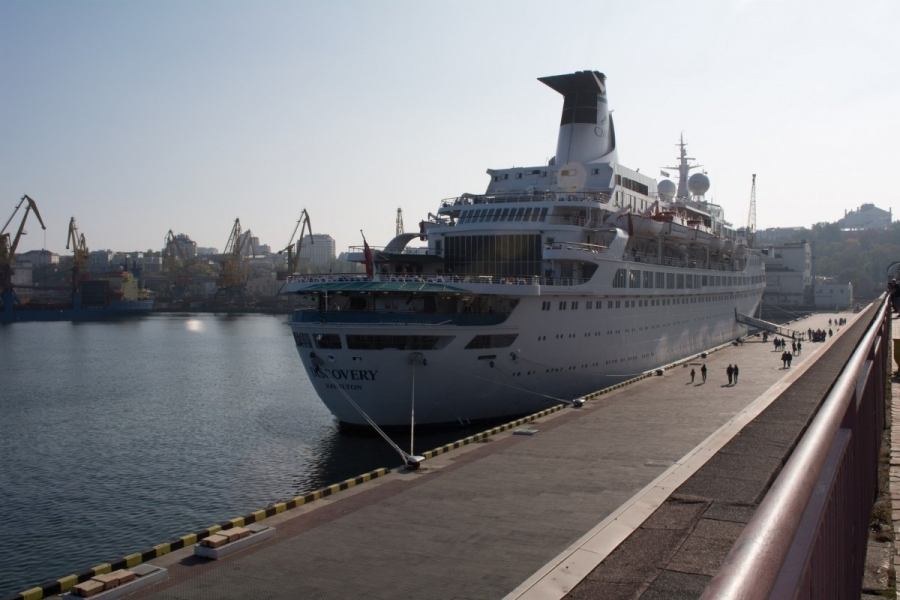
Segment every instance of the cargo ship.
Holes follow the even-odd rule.
[[[139,279],[130,271],[124,270],[105,274],[96,278],[84,279],[73,290],[66,301],[20,301],[12,289],[4,291],[0,308],[0,323],[35,321],[72,321],[114,319],[145,315],[153,310],[153,300],[150,292],[139,285]],[[32,290],[41,290],[37,286]]]

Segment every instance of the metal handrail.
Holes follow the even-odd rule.
[[[835,457],[829,456],[838,444],[848,444],[849,436],[864,436],[873,432],[841,432],[842,427],[857,422],[847,413],[864,400],[857,395],[865,393],[869,377],[884,375],[887,369],[877,361],[884,359],[877,346],[885,343],[888,304],[884,296],[877,316],[843,370],[809,427],[771,488],[725,559],[723,564],[702,595],[700,600],[751,600],[778,597],[796,597],[800,590],[813,550],[809,549],[805,556],[788,556],[803,524],[804,514],[814,496],[822,491],[818,487],[823,471],[833,463]],[[837,573],[822,572],[815,574],[820,584],[835,590],[834,598],[845,597],[840,589],[845,580],[822,583],[827,577],[840,577]],[[864,557],[866,529],[863,525],[861,551]],[[874,392],[884,394],[883,385],[877,380]],[[876,469],[878,451],[875,447],[871,468]],[[850,473],[848,483],[858,483],[858,475]],[[784,573],[788,561],[792,572]],[[855,515],[840,515],[845,519],[852,519]],[[845,460],[859,461],[860,457],[851,457]],[[866,490],[856,490],[863,495]]]

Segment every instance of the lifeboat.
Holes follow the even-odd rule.
[[[627,231],[629,235],[650,238],[655,238],[660,234],[664,226],[664,223],[646,216],[631,213],[627,213],[618,216],[615,223],[617,228]]]

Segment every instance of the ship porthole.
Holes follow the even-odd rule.
[[[335,361],[336,360],[334,355],[330,354],[326,356],[326,357],[328,361],[334,363]]]

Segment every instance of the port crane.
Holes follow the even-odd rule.
[[[188,260],[177,238],[171,229],[166,234],[164,245],[164,265],[169,274],[172,290],[177,295],[181,295],[194,283],[190,276]]]
[[[84,234],[78,232],[75,217],[71,217],[68,229],[68,233],[66,249],[73,249],[72,283],[73,291],[77,290],[80,276],[84,271],[88,261],[89,253]]]
[[[283,249],[278,252],[278,254],[287,253],[286,271],[278,271],[276,275],[277,279],[282,281],[296,272],[299,261],[302,248],[303,232],[307,231],[310,238],[310,243],[314,243],[311,227],[311,222],[307,211],[304,208],[297,222],[289,240],[289,244]],[[297,237],[298,228],[301,236]]]
[[[236,218],[231,233],[225,247],[221,263],[222,268],[221,277],[217,282],[218,288],[216,295],[225,294],[228,302],[232,302],[237,297],[243,297],[249,293],[247,289],[248,269],[246,254],[248,249],[252,252],[251,231],[242,232],[240,220]]]
[[[33,211],[43,230],[47,230],[35,202],[26,194],[22,198],[10,217],[0,231],[0,294],[2,294],[3,304],[6,305],[14,299],[13,293],[12,276],[14,272],[15,253],[22,235],[28,234],[24,228],[29,214]],[[24,203],[26,206],[21,222],[13,238],[11,232],[7,232],[7,228]]]

